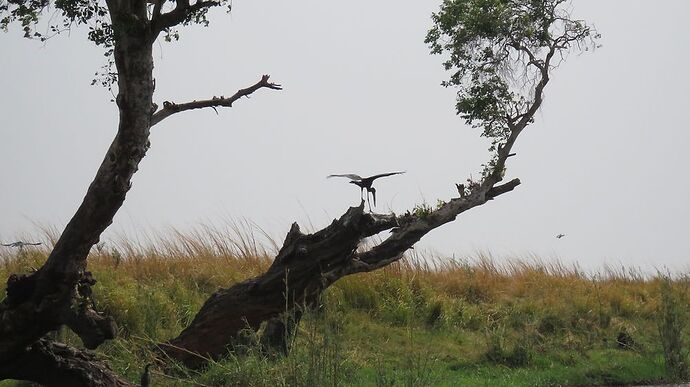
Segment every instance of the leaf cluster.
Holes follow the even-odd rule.
[[[131,32],[135,30],[144,33],[150,33],[154,40],[161,31],[165,41],[179,40],[178,25],[186,26],[191,24],[210,25],[207,17],[208,9],[213,6],[227,6],[228,12],[231,8],[231,2],[227,0],[210,1],[200,0],[190,5],[189,0],[146,0],[144,18],[136,9],[141,9],[142,3],[136,3],[144,0],[124,0],[112,3],[105,0],[0,0],[0,29],[7,31],[12,24],[19,24],[26,38],[44,41],[80,25],[88,26],[88,40],[105,49],[106,65],[98,72],[92,84],[101,84],[109,88],[117,81],[117,73],[113,71],[114,62],[112,58],[117,34],[124,31]],[[155,19],[164,14],[172,18],[168,23],[158,28]]]
[[[25,38],[37,39],[44,41],[64,31],[69,31],[74,25],[89,25],[88,39],[98,45],[107,49],[113,46],[113,31],[107,7],[96,0],[9,0],[5,2],[0,2],[0,28],[6,31],[10,24],[16,23],[20,24]],[[44,13],[50,16],[45,29],[38,30],[41,17]]]
[[[510,124],[527,115],[530,108],[534,103],[534,86],[541,80],[548,77],[552,57],[556,54],[564,55],[574,46],[589,45],[588,39],[599,37],[592,34],[592,29],[580,21],[571,20],[565,6],[566,0],[444,0],[439,11],[432,15],[433,24],[425,39],[433,54],[445,54],[444,68],[451,72],[449,79],[443,82],[444,87],[458,87],[456,111],[470,125],[484,129],[482,135],[492,139],[492,150],[509,136]]]

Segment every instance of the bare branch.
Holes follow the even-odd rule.
[[[152,13],[151,20],[154,25],[160,17],[161,15],[162,8],[166,0],[147,0],[154,3],[154,7]]]
[[[227,98],[223,96],[219,97],[214,97],[207,100],[196,101],[178,104],[167,101],[164,102],[162,109],[154,113],[151,118],[151,127],[173,114],[189,110],[206,108],[227,107],[231,107],[234,102],[243,97],[249,97],[249,95],[262,88],[266,88],[276,90],[283,90],[280,84],[269,82],[269,75],[263,75],[260,81],[249,87],[238,91],[233,95]]]
[[[533,65],[543,72],[544,66],[541,60],[537,59],[530,49],[523,45],[518,42],[514,42],[509,45],[513,48],[524,53],[528,56],[529,60],[526,65]]]
[[[199,0],[190,6],[189,0],[178,0],[176,3],[176,7],[170,12],[162,14],[154,20],[152,20],[152,28],[155,36],[166,28],[169,28],[184,22],[190,15],[203,9],[221,5],[222,1],[204,0]]]

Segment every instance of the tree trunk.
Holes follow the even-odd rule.
[[[291,345],[295,333],[303,314],[302,308],[297,307],[267,321],[261,339],[261,347],[263,352],[269,355],[280,355],[287,356],[292,348]]]
[[[64,230],[44,265],[37,271],[28,275],[11,275],[7,284],[7,296],[0,305],[0,378],[23,378],[39,382],[40,375],[25,372],[15,361],[20,354],[26,354],[27,348],[34,348],[39,339],[62,325],[67,325],[80,337],[87,348],[94,349],[105,340],[114,338],[116,329],[114,321],[101,315],[92,309],[88,298],[90,287],[95,281],[85,269],[87,256],[92,246],[97,243],[102,232],[110,225],[115,214],[123,204],[127,192],[131,186],[131,179],[149,146],[148,138],[153,107],[152,103],[153,87],[152,71],[153,67],[151,38],[142,30],[146,23],[135,24],[130,21],[126,31],[116,31],[118,38],[115,43],[114,56],[119,75],[117,103],[120,115],[118,132],[105,157],[79,208]],[[60,380],[67,373],[57,373],[50,383],[68,385],[89,385],[85,384],[69,384],[68,379]],[[145,4],[141,1],[140,12],[145,16]],[[11,364],[18,366],[15,373],[12,369]],[[115,24],[119,21],[114,14]],[[86,374],[83,380],[89,380]]]
[[[352,259],[361,240],[396,225],[395,216],[387,215],[364,214],[362,206],[350,208],[340,219],[315,234],[307,235],[301,233],[298,225],[294,223],[286,238],[283,246],[271,266],[265,274],[214,293],[206,302],[190,325],[176,338],[161,346],[168,355],[190,367],[196,368],[204,364],[207,358],[218,359],[227,352],[227,348],[239,331],[246,328],[258,330],[262,322],[279,316],[297,304],[307,304],[318,297],[325,288],[331,284],[322,274],[345,265]],[[281,329],[275,325],[272,329]]]

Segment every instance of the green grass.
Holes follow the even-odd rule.
[[[323,312],[306,314],[296,336],[293,352],[286,358],[270,359],[260,353],[251,334],[246,347],[200,372],[190,371],[169,362],[154,369],[155,385],[186,386],[464,386],[623,385],[655,383],[677,380],[678,370],[668,369],[665,355],[672,347],[687,364],[688,304],[690,283],[687,276],[672,280],[663,276],[647,277],[623,269],[592,277],[562,265],[514,260],[501,265],[485,257],[459,262],[411,259],[376,272],[340,280],[323,297]],[[269,257],[247,238],[240,244],[225,240],[218,233],[205,238],[199,234],[176,236],[176,240],[159,241],[156,248],[127,245],[93,252],[88,265],[98,282],[94,289],[95,307],[117,318],[120,336],[97,350],[119,374],[136,382],[145,364],[153,359],[152,346],[177,335],[191,320],[206,298],[215,290],[260,273],[271,263]],[[10,250],[0,251],[0,274],[4,279],[11,273],[28,271],[45,261],[46,251],[26,249],[20,257]],[[79,346],[78,338],[64,329],[59,334],[60,340]],[[620,347],[616,339],[623,336],[629,341],[627,350]],[[0,386],[17,385],[6,380]]]

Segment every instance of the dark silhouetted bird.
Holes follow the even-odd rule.
[[[566,234],[561,234],[563,233],[559,234],[555,237],[558,239],[560,239],[566,236]]]
[[[376,189],[372,187],[373,181],[378,178],[405,173],[404,171],[401,172],[393,172],[380,174],[364,178],[358,175],[354,174],[336,174],[327,176],[327,178],[336,177],[342,177],[349,178],[351,184],[355,184],[361,188],[361,192],[360,196],[361,200],[364,200],[362,195],[366,188],[367,193],[367,201],[371,212],[371,204],[369,201],[369,194],[370,192],[373,198],[374,206],[376,206]]]
[[[146,364],[145,368],[140,380],[140,386],[143,387],[149,387],[150,385],[151,379],[150,368],[153,364],[148,363],[150,364]]]

